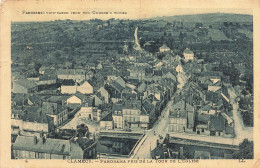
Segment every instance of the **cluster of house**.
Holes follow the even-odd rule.
[[[112,65],[109,61],[96,64],[95,66],[88,66],[86,69],[82,68],[55,68],[55,64],[53,65],[43,66],[39,68],[39,75],[36,77],[15,76],[12,80],[12,112],[11,116],[12,128],[12,139],[14,155],[15,158],[20,158],[33,157],[25,148],[21,149],[19,145],[23,140],[19,140],[28,138],[28,143],[23,146],[31,145],[36,147],[30,152],[34,152],[36,158],[58,158],[54,155],[48,155],[52,153],[51,148],[47,148],[44,152],[40,150],[45,144],[45,140],[41,140],[44,136],[47,140],[46,142],[55,143],[62,143],[63,139],[56,139],[52,135],[72,118],[76,116],[87,119],[99,121],[101,129],[149,128],[174,92],[176,88],[176,78],[173,71],[165,70],[153,66],[153,59],[149,54],[148,56],[140,57],[133,60],[118,59]],[[80,146],[78,141],[70,139],[65,146],[76,144]],[[69,157],[61,153],[64,159]],[[139,71],[144,72],[141,77]],[[45,156],[39,156],[41,152]],[[64,147],[60,149],[64,152]],[[35,142],[35,137],[38,138]]]
[[[232,103],[228,90],[229,85],[230,87],[229,77],[223,75],[223,72],[217,71],[215,69],[220,66],[218,62],[204,64],[202,59],[197,61],[187,62],[186,61],[182,62],[180,61],[176,67],[177,76],[179,83],[177,88],[180,88],[179,92],[175,94],[173,106],[171,108],[169,115],[168,128],[168,132],[171,133],[175,132],[178,133],[184,133],[182,132],[201,134],[213,136],[221,136],[234,137],[234,122],[232,118],[233,115],[232,110]],[[187,51],[188,56],[183,58],[186,60],[193,60],[194,54],[191,55],[192,51]]]
[[[12,139],[12,157],[17,159],[28,158],[53,159],[94,158],[96,157],[96,144],[93,138],[85,137],[77,137],[78,133],[76,132],[72,134],[67,137],[59,137],[53,136],[60,131],[56,128],[64,123],[69,120],[69,115],[71,111],[65,104],[66,100],[63,96],[53,96],[46,98],[46,96],[40,96],[36,94],[13,94],[12,97],[11,131]]]
[[[165,55],[162,59],[154,58],[150,53],[140,52],[134,56],[120,55],[115,58],[94,64],[85,68],[55,68],[55,65],[44,66],[40,67],[38,77],[12,79],[12,139],[14,149],[20,150],[17,144],[22,142],[18,139],[29,137],[27,143],[31,143],[36,145],[35,149],[44,145],[45,140],[41,140],[42,134],[47,138],[47,142],[56,143],[56,139],[52,141],[49,137],[58,128],[66,123],[75,116],[86,119],[99,121],[100,125],[100,129],[145,129],[150,128],[174,93],[175,93],[177,88],[181,88],[181,92],[175,96],[175,100],[169,119],[168,132],[195,132],[199,134],[221,135],[232,134],[233,128],[233,121],[228,113],[229,97],[226,90],[226,86],[229,83],[227,78],[220,72],[213,71],[211,68],[218,65],[204,64],[202,60],[197,60],[194,56],[194,52],[187,48],[183,53],[183,58],[173,53],[165,44],[158,50]],[[67,143],[66,147],[60,147],[63,152],[68,145],[77,144],[80,146],[78,141],[71,140],[59,143]],[[39,147],[36,142],[34,136],[38,137],[40,145]],[[16,158],[20,158],[20,154],[16,154]],[[52,157],[48,155],[44,155],[45,158]],[[224,105],[226,101],[227,106]],[[96,152],[91,151],[92,154]]]

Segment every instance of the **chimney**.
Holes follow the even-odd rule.
[[[180,152],[179,150],[180,155],[181,160],[183,157],[183,147],[180,147]]]
[[[177,111],[177,118],[181,117],[180,116],[180,111]]]
[[[44,135],[43,131],[43,129],[41,133],[40,134],[41,139]]]
[[[34,144],[37,144],[37,136],[34,135]]]
[[[42,138],[42,143],[44,144],[46,141],[46,137],[44,135]]]
[[[63,144],[62,147],[61,151],[63,151],[64,153],[65,148],[65,144]]]

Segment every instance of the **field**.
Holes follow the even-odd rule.
[[[238,32],[246,35],[246,37],[247,37],[252,40],[253,38],[253,32],[248,30],[242,29],[238,29]]]
[[[208,29],[209,33],[208,34],[212,39],[214,41],[229,40],[227,41],[231,40],[227,38],[223,32],[218,29]]]

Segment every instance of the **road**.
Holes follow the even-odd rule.
[[[167,127],[168,117],[170,109],[171,108],[173,103],[173,99],[167,103],[167,104],[158,120],[154,123],[154,125],[152,129],[146,131],[147,138],[145,140],[136,153],[134,153],[131,157],[132,159],[136,159],[140,158],[144,159],[148,159],[152,158],[151,155],[151,150],[155,149],[156,145],[157,139],[159,139],[159,135],[163,136],[163,140],[165,138],[167,131]],[[155,130],[155,134],[154,136],[154,132]]]
[[[233,89],[234,88],[229,88],[228,91],[230,95],[230,99],[231,105],[233,102],[233,116],[234,124],[235,138],[235,142],[236,140],[238,144],[239,143],[243,141],[243,139],[246,139],[253,140],[253,127],[245,127],[243,121],[242,122],[242,117],[239,111],[238,110],[239,107],[238,102],[235,101],[236,97],[236,95]]]

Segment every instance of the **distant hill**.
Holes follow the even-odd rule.
[[[253,16],[251,15],[242,14],[216,13],[210,13],[206,14],[200,14],[182,15],[168,16],[162,17],[150,18],[153,20],[157,20],[174,21],[194,22],[230,22],[228,21],[235,22],[253,22]]]

